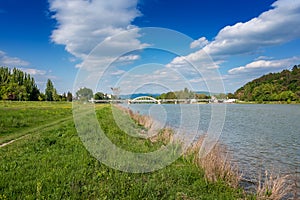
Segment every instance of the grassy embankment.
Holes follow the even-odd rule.
[[[199,166],[206,163],[211,167],[216,164],[197,159],[193,151],[197,149],[197,145],[190,149],[191,153],[181,157],[175,162],[166,168],[152,173],[136,174],[121,172],[113,169],[102,164],[90,155],[83,145],[78,136],[72,118],[71,104],[63,103],[13,102],[9,103],[1,102],[0,107],[0,144],[25,135],[27,136],[0,149],[0,199],[237,199],[246,198],[242,191],[229,186],[224,177],[230,178],[231,174],[224,173],[216,174],[212,168],[204,170]],[[96,108],[97,117],[101,126],[111,140],[119,146],[128,150],[136,151],[137,147],[146,151],[151,151],[161,146],[163,137],[154,140],[131,137],[124,133],[114,122],[110,105],[101,105]],[[207,157],[211,162],[215,162],[217,158]],[[129,117],[120,111],[120,117]]]

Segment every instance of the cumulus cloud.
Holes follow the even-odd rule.
[[[205,46],[209,43],[207,39],[204,37],[203,37],[199,38],[200,39],[194,41],[190,44],[190,48],[192,49],[197,48],[203,48]]]
[[[58,26],[52,33],[51,40],[57,44],[65,45],[65,49],[70,53],[78,58],[85,59],[94,47],[105,40],[109,40],[111,36],[118,34],[123,31],[129,30],[135,27],[130,24],[140,13],[136,8],[137,0],[95,0],[91,1],[83,0],[49,0],[50,6],[50,10],[54,13],[53,18],[57,20]],[[132,46],[136,47],[140,45],[137,39],[134,44],[131,42],[139,36],[136,34],[129,34],[128,37],[119,43],[112,43],[106,53],[108,53],[115,48],[124,48],[124,46]]]
[[[22,71],[34,76],[37,75],[42,75],[40,76],[46,75],[47,72],[45,70],[41,70],[32,68],[20,68],[21,71],[22,69]]]
[[[188,55],[174,58],[171,62],[166,65],[166,67],[171,68],[175,70],[179,73],[183,75],[186,79],[191,81],[191,83],[201,83],[199,82],[205,83],[205,86],[209,92],[219,92],[224,93],[224,87],[222,78],[218,70],[219,66],[218,63],[214,62],[208,54],[207,55],[205,51],[201,50],[196,52],[195,52]]]
[[[215,59],[221,61],[228,56],[255,52],[262,48],[269,46],[281,44],[295,39],[300,38],[300,1],[288,0],[277,0],[272,6],[273,8],[267,11],[245,23],[238,23],[232,26],[227,26],[220,31],[213,41],[207,43],[204,38],[195,41],[189,46],[195,47],[203,41],[208,44],[202,49],[185,56],[185,59],[195,62],[201,62],[203,58],[203,50]],[[173,64],[180,63],[180,58],[176,58],[170,63]]]
[[[278,60],[257,60],[248,64],[244,66],[239,66],[241,67],[234,68],[228,71],[228,73],[233,75],[236,74],[242,74],[251,72],[262,71],[272,71],[278,69],[284,69],[292,65],[297,61],[300,61],[300,58],[296,57],[291,58]]]
[[[220,64],[222,64],[228,57],[234,55],[255,53],[264,48],[275,45],[283,44],[292,40],[300,38],[300,1],[290,0],[279,0],[272,4],[271,9],[252,19],[244,23],[240,22],[232,26],[227,26],[219,32],[213,41],[209,42],[202,38],[191,43],[190,48],[201,46],[203,43],[207,43],[205,47],[192,53],[191,54],[173,59],[167,66],[174,68],[180,68],[181,70],[185,70],[190,66],[186,63],[190,63],[195,66],[200,70],[201,74],[205,76],[206,80],[212,80],[218,77],[218,73],[213,69],[218,69]],[[271,72],[271,70],[278,70],[291,65],[296,62],[296,58],[277,60],[272,60],[272,58],[260,57],[253,62],[243,66],[229,70],[227,79],[233,77],[242,76],[241,73],[253,72],[247,76],[260,74],[255,72]],[[216,62],[212,62],[209,58],[210,55]],[[223,76],[220,80],[225,78]]]
[[[214,40],[205,47],[204,50],[211,55],[231,55],[249,53],[254,52],[264,47],[281,44],[300,37],[300,1],[290,0],[279,0],[272,4],[272,9],[263,13],[259,16],[250,20],[250,21],[243,23],[238,23],[232,26],[227,26],[220,31]]]
[[[29,62],[28,62],[16,57],[11,57],[9,56],[4,52],[0,50],[0,66],[16,67],[23,66],[28,66],[29,64]]]
[[[260,56],[254,59],[257,61],[258,60],[270,60],[275,59],[273,57],[265,56]]]
[[[140,59],[140,56],[139,55],[135,55],[131,54],[133,55],[128,55],[120,57],[118,60],[118,61],[122,62],[126,61],[127,62],[134,61]]]

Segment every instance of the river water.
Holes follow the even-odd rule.
[[[228,146],[232,153],[234,158],[243,174],[244,178],[252,180],[267,169],[276,174],[291,174],[300,177],[300,105],[242,104],[231,104],[225,105],[221,105],[226,112],[224,117],[224,123],[219,140]],[[214,120],[212,114],[213,104],[198,105],[192,104],[164,104],[160,105],[154,104],[131,104],[129,108],[142,114],[150,115],[157,120],[176,129],[184,130],[193,132],[192,136],[207,133],[211,120]],[[196,129],[195,124],[199,125]]]

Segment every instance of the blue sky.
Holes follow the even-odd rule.
[[[75,91],[79,87],[86,86],[98,91],[110,93],[110,87],[119,87],[123,93],[140,92],[161,92],[180,89],[187,87],[193,90],[211,90],[211,92],[233,92],[247,82],[266,73],[280,71],[300,63],[300,2],[296,0],[233,0],[229,1],[221,0],[116,0],[48,0],[0,0],[0,66],[17,67],[33,75],[40,89],[44,91],[46,80],[50,78],[59,92]],[[217,80],[225,84],[223,89],[213,84]],[[157,27],[169,29],[146,29],[146,27]]]

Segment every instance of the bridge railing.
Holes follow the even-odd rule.
[[[121,99],[115,100],[111,99],[105,100],[89,100],[89,102],[94,103],[125,103],[129,104],[133,103],[155,103],[159,104],[164,103],[185,103],[189,104],[201,102],[212,103],[222,103],[227,101],[223,99],[214,100],[214,101],[210,99],[156,99],[152,97],[148,97],[144,96],[143,97],[139,97],[134,99]]]

